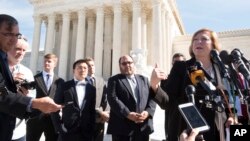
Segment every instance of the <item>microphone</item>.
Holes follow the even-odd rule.
[[[197,68],[202,70],[206,78],[210,81],[216,86],[218,85],[216,83],[211,76],[207,73],[203,67],[203,63],[202,65],[201,61],[196,61],[195,64],[197,67]]]
[[[236,66],[239,72],[241,72],[244,77],[247,81],[250,81],[250,73],[248,69],[247,69],[245,64],[241,58],[241,53],[236,49],[234,49],[231,53],[233,63],[237,65]]]
[[[188,98],[188,101],[193,103],[195,106],[195,102],[194,95],[195,91],[196,91],[194,86],[193,85],[189,85],[185,88],[185,92]]]
[[[232,56],[225,50],[224,50],[220,52],[220,56],[223,62],[224,63],[228,65],[229,66],[229,70],[232,81],[233,82],[229,82],[232,83],[235,89],[233,90],[236,90],[239,96],[240,94],[240,97],[243,97],[242,93],[239,87],[240,85],[238,79],[238,73],[235,68],[232,64],[233,60]],[[228,90],[229,93],[232,90]]]
[[[244,57],[242,52],[239,50],[241,49],[236,48],[233,50],[239,52],[239,53],[241,56],[241,58],[245,64],[248,69],[249,69],[250,65],[250,62]]]
[[[229,51],[223,50],[222,50],[219,55],[223,63],[227,65],[230,65],[232,61],[232,58],[228,52]]]
[[[190,68],[189,71],[191,81],[195,86],[199,83],[207,93],[208,93],[209,97],[206,101],[209,103],[211,102],[214,108],[216,108],[217,111],[222,111],[224,110],[223,103],[221,101],[220,96],[218,96],[216,92],[212,90],[211,89],[205,82],[205,76],[202,70],[197,70],[197,68],[193,66],[193,67]],[[187,94],[187,90],[186,89],[190,89],[188,88],[185,89],[186,92]],[[190,98],[189,99],[190,101]]]
[[[214,62],[217,64],[221,73],[221,76],[225,78],[228,78],[229,80],[230,77],[227,69],[223,63],[222,62],[221,58],[220,58],[217,50],[213,49],[214,50],[211,50],[210,54],[211,58],[213,61]]]
[[[192,70],[191,74],[190,72],[190,78],[193,85],[194,83],[195,87],[200,81],[204,81],[205,79],[205,78],[204,74],[202,70]]]

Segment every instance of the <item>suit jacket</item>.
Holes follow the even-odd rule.
[[[27,114],[28,114],[26,110],[28,105],[29,105],[31,99],[32,98],[23,96],[20,94],[16,93],[17,91],[16,85],[14,83],[12,76],[9,72],[8,74],[9,69],[4,63],[2,56],[0,56],[0,140],[6,141],[11,140],[13,130],[15,126],[15,117],[23,118],[27,116]]]
[[[121,135],[129,136],[133,134],[135,129],[139,129],[140,130],[142,134],[149,134],[153,132],[153,121],[152,119],[155,111],[156,105],[151,96],[149,93],[149,87],[150,89],[149,83],[147,78],[141,75],[135,75],[135,77],[137,81],[137,85],[139,89],[139,93],[140,101],[139,109],[136,108],[136,102],[133,95],[132,90],[128,81],[125,75],[121,74],[117,74],[109,79],[108,82],[107,96],[110,107],[110,117],[107,132],[108,134]],[[143,123],[139,124],[137,124],[127,118],[127,115],[131,112],[136,112],[140,113],[143,111],[147,111],[149,114],[149,118],[144,121]]]
[[[56,94],[54,98],[55,102],[59,104],[64,104],[68,102],[73,102],[73,104],[67,105],[62,109],[62,117],[59,116],[59,112],[53,114],[53,123],[56,130],[58,132],[61,134],[66,134],[64,133],[73,134],[80,134],[89,139],[90,141],[93,137],[95,121],[95,109],[96,91],[95,87],[88,83],[86,84],[85,95],[82,105],[82,107],[79,107],[77,94],[74,80],[71,80],[64,83],[57,89]],[[63,124],[67,130],[66,132],[63,128],[62,125]]]
[[[163,80],[161,83],[161,88],[159,88],[156,94],[154,99],[161,108],[165,110],[165,130],[166,136],[168,141],[177,141],[182,131],[188,128],[178,109],[178,105],[189,101],[185,92],[185,88],[189,85],[193,85],[191,81],[188,74],[188,69],[190,66],[194,66],[196,61],[195,58],[186,61],[176,62],[171,70],[170,74],[167,80]],[[219,140],[218,135],[219,135],[218,130],[216,126],[216,122],[219,121],[217,117],[221,116],[224,123],[226,120],[225,113],[218,113],[213,110],[208,108],[203,104],[200,103],[199,100],[205,100],[205,95],[209,94],[199,85],[196,86],[196,92],[194,96],[195,98],[195,103],[197,107],[203,116],[210,126],[210,131],[203,133],[205,140],[211,140],[215,141]],[[220,127],[223,132],[224,129]],[[216,72],[217,74],[220,72]]]
[[[96,94],[96,106],[95,104],[96,110],[96,122],[99,123],[100,123],[100,112],[103,111],[109,111],[109,106],[107,100],[107,95],[106,90],[107,88],[106,83],[102,77],[95,76],[95,80]],[[87,79],[90,83],[90,77],[89,77]]]
[[[51,86],[48,92],[48,89],[47,91],[46,85],[44,81],[42,72],[39,73],[34,76],[34,79],[36,83],[36,98],[39,98],[48,96],[53,99],[57,88],[58,88],[58,86],[62,84],[64,81],[63,79],[59,77],[54,74],[54,75]],[[44,114],[41,111],[37,110],[32,113],[34,117],[35,116],[39,115],[41,116]]]

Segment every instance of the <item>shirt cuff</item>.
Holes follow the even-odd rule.
[[[32,112],[32,100],[35,98],[31,98],[28,105],[27,106],[26,111],[28,112]]]

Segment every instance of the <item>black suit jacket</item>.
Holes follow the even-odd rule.
[[[149,88],[150,88],[148,79],[145,77],[141,75],[135,75],[135,76],[139,90],[140,104],[139,109],[136,108],[136,102],[133,96],[132,90],[128,81],[126,78],[126,76],[121,74],[117,74],[109,79],[108,82],[107,96],[109,104],[111,109],[110,113],[110,117],[107,132],[108,134],[121,135],[129,136],[133,134],[134,130],[139,128],[140,129],[142,134],[149,134],[153,132],[153,121],[152,119],[155,111],[156,105],[151,96],[149,93]],[[127,115],[131,112],[136,112],[140,113],[143,111],[147,111],[149,114],[149,118],[144,121],[143,123],[139,124],[137,124],[127,118]]]
[[[34,76],[34,79],[36,83],[36,98],[39,98],[48,96],[53,99],[56,92],[56,88],[57,89],[59,85],[61,85],[64,81],[63,79],[59,77],[54,74],[54,75],[51,86],[48,92],[48,89],[47,91],[46,85],[43,78],[42,72],[39,73]],[[37,110],[36,110],[32,113],[33,115],[31,116],[35,116],[39,115],[41,116],[44,114],[41,111]]]
[[[27,116],[27,112],[26,109],[31,99],[31,98],[23,96],[20,94],[16,93],[17,91],[16,85],[15,85],[12,77],[13,76],[8,74],[9,69],[4,63],[2,56],[0,56],[0,140],[3,141],[7,141],[11,140],[12,134],[12,132],[15,126],[15,117],[23,118]],[[8,92],[6,91],[8,88]]]
[[[191,66],[195,66],[195,61],[196,63],[195,57],[191,59],[186,61],[176,62],[171,70],[170,74],[167,80],[163,80],[161,83],[161,88],[159,88],[155,96],[155,100],[160,107],[165,110],[165,128],[166,136],[168,141],[177,141],[182,131],[187,128],[186,122],[185,122],[178,109],[178,105],[184,103],[188,102],[187,96],[185,92],[185,88],[189,85],[193,85],[191,81],[188,74],[188,69]],[[194,88],[196,88],[196,92],[194,96],[195,98],[195,103],[197,107],[210,126],[210,131],[203,133],[205,140],[212,140],[214,141],[219,140],[218,135],[218,130],[215,124],[216,120],[216,116],[223,116],[224,123],[226,119],[225,117],[225,113],[220,113],[216,112],[211,109],[205,107],[205,105],[200,103],[199,100],[203,100],[208,93],[199,85]],[[220,129],[223,130],[225,129]]]
[[[53,114],[53,123],[56,130],[61,134],[65,134],[65,130],[63,130],[62,126],[62,122],[63,123],[67,130],[68,135],[69,134],[80,134],[86,138],[84,139],[90,140],[93,138],[95,121],[95,109],[96,91],[95,87],[88,83],[86,85],[85,93],[85,97],[82,104],[82,107],[79,107],[77,94],[74,80],[71,80],[66,82],[57,89],[56,94],[54,98],[55,102],[59,104],[65,104],[69,102],[73,102],[73,104],[67,105],[62,109],[62,117],[59,116],[59,112]]]

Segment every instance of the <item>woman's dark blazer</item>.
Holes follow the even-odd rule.
[[[182,131],[187,128],[186,122],[185,122],[178,109],[178,105],[184,103],[188,102],[187,96],[185,92],[185,88],[189,85],[193,85],[189,77],[188,71],[191,66],[194,66],[196,61],[194,57],[191,60],[185,61],[176,62],[171,70],[170,74],[167,79],[161,82],[161,88],[159,88],[156,94],[154,99],[159,106],[163,109],[165,109],[165,129],[166,137],[168,141],[177,141]],[[203,133],[205,140],[211,140],[215,141],[219,139],[219,134],[215,122],[216,119],[215,116],[218,113],[210,109],[205,107],[205,105],[199,103],[199,100],[204,100],[204,96],[208,93],[199,85],[196,86],[195,101],[196,105],[210,126],[210,131]]]

